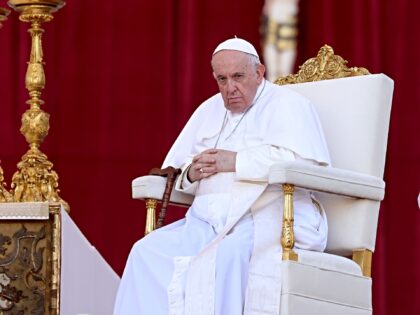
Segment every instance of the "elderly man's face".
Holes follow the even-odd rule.
[[[251,104],[256,94],[257,88],[262,81],[265,70],[264,65],[254,65],[249,56],[242,52],[230,50],[222,50],[214,55],[212,60],[213,74],[218,84],[226,108],[234,113],[240,113],[245,111]]]

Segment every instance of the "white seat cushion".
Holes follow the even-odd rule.
[[[372,311],[368,309],[365,309],[352,306],[335,303],[330,303],[326,301],[320,300],[313,298],[309,298],[297,295],[288,294],[282,295],[281,304],[281,314],[294,315],[309,315],[313,314],[332,315],[371,315]]]
[[[299,258],[303,262],[283,261],[282,267],[283,275],[282,281],[281,314],[286,314],[290,315],[299,314],[328,314],[332,315],[343,314],[371,314],[372,310],[371,299],[371,287],[372,283],[371,278],[356,274],[347,272],[348,271],[357,271],[344,262],[333,262],[329,254],[319,254],[329,258],[321,258],[321,263],[322,267],[312,265],[314,257],[311,252],[305,259],[302,253]],[[334,269],[329,270],[325,268],[327,264],[331,264]],[[347,271],[338,271],[339,268],[347,269]],[[304,263],[306,258],[308,263]]]
[[[322,270],[327,270],[341,272],[351,274],[351,275],[362,276],[362,271],[360,266],[355,262],[351,259],[336,255],[330,254],[323,252],[310,251],[308,250],[295,249],[295,250],[299,257],[299,263],[306,265],[312,266],[318,268]]]

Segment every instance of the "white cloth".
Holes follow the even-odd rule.
[[[185,218],[150,234],[135,244],[128,260],[118,295],[114,314],[128,315],[135,314],[211,315],[216,314],[277,314],[279,309],[281,284],[281,250],[280,241],[283,196],[280,187],[266,184],[269,166],[279,160],[301,159],[309,163],[329,164],[329,158],[322,132],[315,112],[307,100],[293,92],[267,82],[259,87],[257,94],[262,91],[260,99],[244,116],[228,113],[226,125],[220,133],[225,112],[220,94],[211,98],[200,106],[187,124],[168,154],[163,166],[171,165],[185,169],[194,155],[214,146],[219,137],[218,148],[237,151],[236,173],[220,173],[190,185],[182,175],[176,183],[176,188],[195,195],[195,199]],[[312,203],[310,193],[302,190],[297,190],[294,197],[296,246],[305,249],[321,250],[325,249],[327,232],[326,219]]]

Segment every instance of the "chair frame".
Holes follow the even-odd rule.
[[[347,67],[347,61],[340,56],[334,54],[332,47],[328,45],[324,45],[319,51],[316,57],[308,59],[303,65],[299,66],[299,70],[296,74],[292,74],[278,79],[273,83],[280,85],[294,84],[308,82],[364,75],[371,74],[366,68],[360,67]],[[294,220],[293,209],[293,201],[294,185],[286,183],[283,186],[284,199],[283,216],[283,223],[281,241],[283,249],[283,260],[291,260],[298,261],[298,255],[293,251],[294,243],[294,239],[293,224]],[[370,276],[371,272],[371,266],[372,252],[366,249],[353,250],[353,260],[361,266],[362,271],[364,276]]]

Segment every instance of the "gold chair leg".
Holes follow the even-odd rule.
[[[372,258],[373,254],[372,251],[365,249],[356,249],[358,250],[353,250],[353,254],[352,259],[361,267],[362,273],[363,275],[367,277],[371,277],[371,272]]]
[[[157,200],[155,199],[146,199],[145,201],[146,203],[147,215],[146,219],[145,234],[146,235],[153,231],[156,227],[156,214]]]
[[[282,256],[283,260],[290,260],[297,261],[298,257],[297,253],[293,251],[294,243],[294,233],[293,226],[294,222],[293,205],[293,200],[294,186],[289,184],[283,184],[284,201],[283,216],[283,223],[282,228],[281,243],[283,250],[283,254]]]

